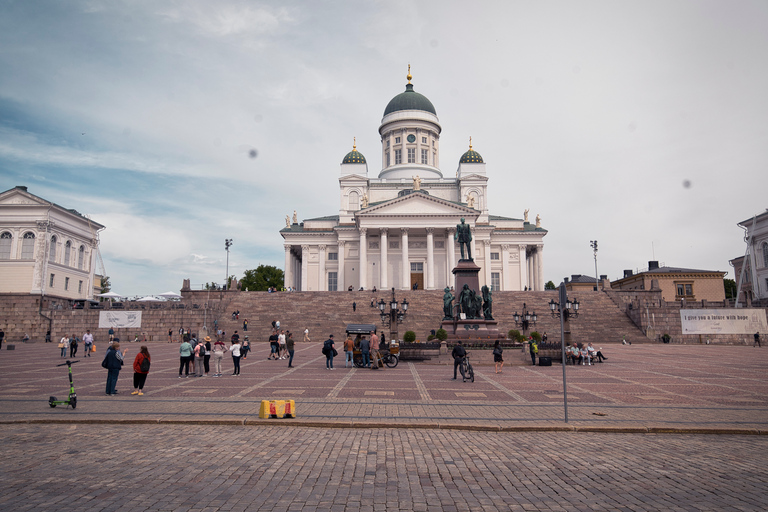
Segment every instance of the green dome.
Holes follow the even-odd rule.
[[[462,155],[459,163],[483,163],[483,159],[481,155],[477,152],[471,149],[470,145],[470,149]]]
[[[356,146],[353,146],[353,150],[346,155],[343,160],[341,164],[365,164],[366,160],[364,156],[360,152],[356,150]]]
[[[399,94],[390,101],[385,110],[384,115],[385,116],[393,112],[405,110],[417,110],[426,111],[436,115],[436,111],[432,103],[424,96],[418,93],[413,90],[413,84],[407,83],[405,92]]]

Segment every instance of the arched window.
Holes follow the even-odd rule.
[[[55,236],[56,235],[52,236],[50,241],[49,258],[49,262],[55,262],[56,254],[57,237]]]
[[[0,259],[7,260],[5,259],[10,259],[12,240],[12,234],[6,231],[0,234]]]
[[[35,234],[31,232],[28,232],[23,235],[22,246],[22,250],[21,259],[33,259],[34,257]]]
[[[71,242],[67,241],[65,245],[65,250],[63,264],[69,266],[70,266],[71,250]]]
[[[764,242],[762,245],[763,261],[763,265],[764,267],[768,267],[768,242]]]
[[[360,198],[359,194],[355,191],[351,191],[348,196],[349,202],[348,209],[351,210],[356,211],[360,209]]]
[[[81,245],[79,249],[78,258],[78,269],[83,270],[84,256],[85,250],[84,246]]]

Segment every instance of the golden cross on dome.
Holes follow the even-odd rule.
[[[469,150],[472,150],[472,138],[470,135],[469,140]]]
[[[407,79],[409,84],[411,83],[412,77],[410,70],[410,62],[408,65],[408,72]]]
[[[353,151],[356,151],[356,137],[353,137]]]

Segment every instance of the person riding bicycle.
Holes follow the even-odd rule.
[[[452,350],[452,356],[454,359],[454,375],[453,380],[457,380],[457,370],[466,356],[466,351],[462,345],[461,341],[459,340]],[[462,373],[463,376],[463,370]]]

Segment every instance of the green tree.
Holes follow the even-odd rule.
[[[436,338],[442,341],[447,339],[448,335],[447,331],[441,328],[436,331]]]
[[[556,288],[555,284],[550,279],[545,285],[545,290],[555,290]]]
[[[724,278],[724,283],[725,295],[726,299],[732,299],[736,297],[737,290],[737,286],[735,280]]]
[[[256,269],[250,270],[246,270],[243,277],[240,282],[242,291],[265,291],[270,287],[282,288],[284,281],[284,271],[274,266],[260,265]]]
[[[111,288],[111,284],[109,280],[109,276],[102,276],[100,280],[100,293],[105,293],[109,292]],[[102,296],[101,299],[102,301],[105,300]]]
[[[407,343],[413,343],[416,339],[416,335],[414,331],[406,331],[403,337],[403,341]]]

